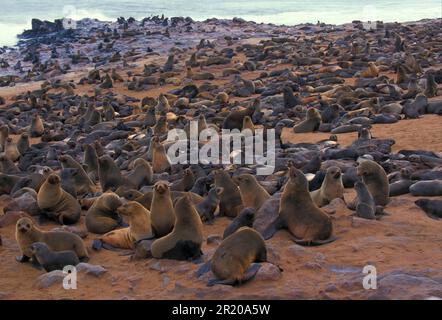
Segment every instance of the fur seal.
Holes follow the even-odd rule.
[[[295,133],[304,133],[316,131],[319,127],[321,123],[322,120],[321,115],[317,109],[313,108],[309,108],[307,111],[307,118],[294,126],[293,129]]]
[[[377,217],[375,216],[376,210],[376,206],[375,202],[366,185],[361,181],[355,183],[354,187],[357,193],[356,206],[356,211],[355,215],[361,218],[370,219],[374,219]]]
[[[55,174],[51,174],[42,185],[37,195],[37,203],[39,208],[43,211],[45,215],[57,221],[62,224],[74,224],[79,220],[81,213],[81,206],[75,198],[61,188],[61,180],[59,176]]]
[[[80,261],[75,252],[70,250],[68,251],[63,251],[55,252],[50,249],[46,243],[40,242],[35,242],[30,247],[30,251],[33,255],[32,258],[36,260],[45,270],[45,271],[50,272],[56,270],[62,270],[66,266],[74,266],[79,265]]]
[[[115,248],[126,249],[134,249],[137,242],[148,239],[152,239],[154,236],[151,225],[150,212],[140,204],[134,201],[130,201],[116,209],[117,213],[127,218],[129,227],[114,230],[105,234],[93,243],[93,248],[96,250],[100,249],[101,245],[106,248],[111,249]]]
[[[442,181],[440,180],[431,180],[429,181],[421,181],[417,182],[412,185],[411,185],[409,189],[411,194],[414,196],[442,196]]]
[[[430,218],[437,219],[442,219],[442,200],[419,199],[418,199],[415,203],[415,204],[423,210]]]
[[[270,198],[269,194],[259,183],[253,175],[249,174],[241,174],[233,177],[233,181],[238,184],[240,191],[242,202],[245,207],[250,207],[258,210],[265,201]]]
[[[151,143],[152,153],[152,165],[154,173],[161,173],[170,170],[171,166],[165,150],[165,147],[160,143],[158,139],[152,139]]]
[[[200,216],[203,221],[212,221],[214,218],[214,214],[219,205],[220,201],[221,194],[223,193],[224,189],[220,187],[215,187],[210,190],[209,191],[207,197],[200,203],[196,205],[197,212],[198,212]]]
[[[344,187],[342,181],[342,174],[340,168],[335,166],[332,166],[327,169],[326,173],[325,178],[320,189],[313,191],[310,193],[313,200],[318,207],[324,206],[330,203],[333,199],[338,198],[343,199]]]
[[[110,190],[115,191],[118,187],[122,186],[133,187],[130,181],[122,175],[120,170],[111,157],[107,155],[99,157],[99,164],[98,173],[101,187],[103,192]]]
[[[35,114],[32,116],[31,123],[29,130],[29,133],[31,137],[41,137],[43,134],[45,129],[44,126],[43,122],[41,118],[38,114]]]
[[[302,239],[301,241],[295,240],[296,243],[303,245],[318,245],[328,243],[333,241],[337,238],[332,237],[333,227],[331,219],[320,209],[317,206],[313,201],[308,190],[308,181],[301,171],[292,166],[289,168],[289,178],[285,186],[281,196],[279,212],[278,218],[264,231],[263,235],[264,239],[270,239],[277,230],[283,228],[287,228],[296,239]]]
[[[121,224],[121,217],[118,215],[117,210],[122,204],[122,202],[119,197],[114,193],[110,192],[106,192],[96,199],[93,204],[86,213],[85,222],[87,230],[90,232],[98,234],[103,234],[109,232],[113,230]]]
[[[94,145],[90,144],[85,144],[83,147],[84,151],[83,162],[86,166],[86,171],[88,174],[91,180],[94,181],[98,180],[98,156],[95,148]]]
[[[17,221],[16,228],[16,239],[20,248],[22,256],[15,259],[20,262],[28,262],[33,256],[29,246],[36,242],[44,242],[52,251],[62,251],[71,250],[75,252],[78,258],[82,261],[87,261],[89,257],[83,241],[79,236],[71,232],[53,231],[45,232],[36,227],[31,219],[26,217],[24,217]]]
[[[189,196],[185,195],[177,201],[175,206],[176,220],[173,230],[166,236],[156,240],[152,244],[151,251],[154,258],[172,259],[179,260],[186,260],[198,258],[202,255],[201,248],[203,241],[203,229],[201,220]]]
[[[74,179],[75,183],[75,187],[78,195],[89,193],[93,193],[96,192],[96,186],[89,177],[82,166],[69,155],[63,155],[59,157],[59,161],[61,162],[62,168],[72,168],[79,169]]]
[[[260,265],[255,263],[263,262],[267,261],[267,250],[264,240],[260,234],[253,229],[248,227],[243,227],[223,240],[219,247],[216,250],[210,262],[210,269],[217,278],[209,281],[208,285],[223,284],[231,285],[243,283],[253,278],[260,269]],[[206,268],[209,266],[202,266]]]
[[[153,178],[153,170],[149,162],[142,158],[137,158],[133,163],[133,169],[126,177],[136,189],[138,189],[146,185],[151,185]]]
[[[235,232],[239,229],[243,227],[252,227],[256,211],[254,208],[246,207],[246,208],[242,210],[240,214],[228,225],[224,231],[223,235],[223,239],[227,238],[229,236]]]
[[[387,205],[389,201],[389,185],[387,176],[385,171],[380,165],[373,161],[369,160],[363,160],[357,168],[357,172],[358,176],[362,176],[362,180],[367,187],[374,200],[376,205],[383,206]]]
[[[161,237],[165,236],[171,232],[174,226],[175,222],[175,214],[171,197],[169,185],[166,181],[158,181],[154,186],[154,191],[151,206],[150,208],[151,212],[151,221],[152,227],[157,237]]]
[[[219,169],[212,171],[214,178],[215,186],[223,188],[223,192],[221,195],[219,207],[219,215],[222,216],[232,217],[236,217],[243,208],[243,205],[239,189],[230,176],[226,171]]]

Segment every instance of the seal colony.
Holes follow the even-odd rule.
[[[103,253],[101,249],[128,253],[132,260],[174,259],[201,266],[192,279],[206,281],[204,274],[210,271],[208,285],[223,284],[236,286],[251,281],[270,265],[285,274],[273,257],[272,238],[284,236],[287,243],[305,246],[339,247],[343,230],[335,227],[336,215],[343,214],[352,221],[359,219],[380,223],[387,217],[390,203],[406,194],[417,196],[415,208],[428,219],[441,219],[442,159],[439,152],[411,149],[393,151],[394,139],[372,135],[372,125],[405,122],[432,114],[442,115],[441,83],[440,20],[406,24],[377,22],[377,28],[368,30],[358,21],[340,26],[306,24],[292,27],[258,24],[240,19],[196,22],[189,18],[150,17],[138,22],[132,18],[109,23],[86,19],[79,21],[75,30],[30,29],[21,36],[30,39],[2,52],[0,87],[0,194],[8,203],[2,217],[16,222],[16,241],[19,246],[17,262],[29,262],[50,272],[89,259],[91,263]],[[198,133],[208,128],[216,132],[226,129],[276,131],[275,150],[264,150],[264,155],[275,155],[275,172],[265,176],[257,174],[261,163],[247,164],[243,158],[245,142],[229,156],[241,158],[240,164],[173,164],[167,152],[175,143],[167,138],[171,128],[189,132],[192,119],[198,123]],[[214,250],[205,251],[205,229],[218,225],[224,218],[230,223],[212,244]],[[77,227],[89,233],[87,241],[68,228],[58,231],[44,231],[55,223]],[[313,132],[329,133],[331,138],[311,143],[302,141],[297,136]],[[356,132],[358,137],[349,145],[340,144],[340,134]],[[345,202],[338,212],[326,208],[337,200]],[[210,142],[200,138],[197,144],[201,150]],[[350,191],[356,198],[350,201],[343,196]],[[191,158],[192,150],[186,149],[185,157]],[[8,94],[15,86],[19,92]],[[294,139],[283,139],[289,133]]]

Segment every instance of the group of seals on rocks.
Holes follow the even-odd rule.
[[[267,260],[266,242],[280,229],[285,229],[294,242],[301,245],[326,245],[339,240],[334,234],[333,220],[324,207],[337,198],[344,199],[345,188],[355,188],[357,198],[346,204],[359,218],[378,219],[392,197],[404,194],[426,197],[441,196],[442,160],[439,154],[421,150],[392,151],[393,140],[374,137],[370,130],[374,124],[387,124],[431,114],[441,114],[439,57],[432,43],[440,30],[430,22],[419,25],[383,24],[383,28],[368,32],[357,25],[335,28],[318,25],[288,28],[299,36],[282,33],[269,25],[261,25],[268,37],[254,44],[242,42],[240,36],[208,41],[203,38],[195,48],[185,48],[177,41],[184,32],[204,26],[220,27],[219,21],[196,22],[184,19],[169,23],[168,19],[152,18],[146,20],[109,24],[115,29],[89,27],[82,21],[69,42],[58,33],[46,39],[54,48],[49,56],[43,55],[38,39],[22,44],[27,73],[18,68],[16,78],[7,79],[8,84],[44,80],[41,88],[18,94],[7,100],[0,110],[0,193],[10,198],[10,207],[31,203],[27,210],[36,218],[46,217],[60,224],[84,224],[89,232],[97,235],[91,248],[136,251],[147,249],[144,258],[172,259],[198,262],[202,255],[205,223],[214,225],[221,216],[231,220],[209,263],[201,267],[198,276],[210,270],[215,277],[208,284],[236,284],[250,280]],[[198,133],[207,128],[216,132],[224,130],[276,131],[275,150],[265,150],[266,155],[275,154],[275,172],[267,176],[256,175],[259,164],[222,165],[218,164],[174,164],[167,153],[173,144],[168,138],[169,129],[181,129],[188,134],[192,131],[190,120],[198,122]],[[31,218],[21,218],[16,224],[16,238],[22,254],[18,261],[31,261],[49,271],[75,264],[90,257],[83,240],[71,231],[42,231]],[[146,47],[144,30],[156,29],[165,42],[158,54],[164,61],[151,60],[139,70],[131,63],[149,58],[153,49]],[[282,139],[285,127],[297,137],[316,131],[331,133],[330,138],[313,143],[295,143]],[[415,204],[433,218],[441,217],[440,200],[418,199]],[[63,75],[71,68],[70,64],[91,69],[78,83],[65,80]],[[142,92],[161,87],[159,97],[148,95],[139,99],[120,93],[116,88]],[[340,145],[339,133],[358,132],[358,138],[349,146]],[[71,47],[84,45],[81,35],[91,40],[90,57]],[[127,37],[140,46],[130,52],[125,44]],[[256,28],[255,24],[244,22],[242,27],[230,26],[241,35],[245,26]],[[93,95],[77,89],[92,85]],[[214,65],[223,67],[223,72],[209,69]],[[204,146],[209,142],[200,140],[197,146]],[[354,84],[345,81],[354,77]],[[195,151],[187,150],[188,157]],[[87,211],[83,220],[82,209]]]

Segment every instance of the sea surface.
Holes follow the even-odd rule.
[[[74,19],[91,18],[108,21],[113,21],[120,16],[133,17],[139,19],[153,15],[178,16],[189,16],[196,20],[202,20],[213,17],[220,18],[229,18],[238,17],[259,22],[292,25],[307,22],[315,23],[319,21],[327,23],[340,24],[357,20],[368,21],[381,20],[385,22],[396,22],[414,21],[426,18],[440,18],[442,14],[442,0],[375,0],[371,1],[343,0],[330,1],[326,0],[196,0],[74,0],[0,0],[1,9],[0,18],[0,45],[13,45],[17,42],[16,35],[31,27],[31,19],[36,18],[48,20],[65,17]]]

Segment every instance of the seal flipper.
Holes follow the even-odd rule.
[[[309,240],[293,239],[294,242],[299,245],[304,246],[318,246],[326,244],[333,242],[338,239],[337,237],[333,236],[330,237],[330,238],[323,240]]]
[[[286,224],[284,220],[280,217],[277,217],[262,233],[262,235],[265,240],[267,240],[269,239],[279,230],[286,227]]]
[[[201,277],[204,274],[210,271],[211,267],[211,260],[209,260],[209,261],[205,263],[197,270],[195,274],[197,278]]]
[[[261,268],[261,264],[259,263],[253,263],[247,270],[245,274],[244,275],[243,279],[241,279],[241,283],[243,283],[253,279],[260,269]]]
[[[43,266],[39,263],[35,257],[36,256],[33,256],[31,262],[31,266],[36,269],[38,270],[42,270],[43,268]]]
[[[94,239],[96,240],[93,240],[92,247],[93,250],[99,251],[103,248],[103,244],[102,240],[98,239]]]
[[[18,262],[23,263],[29,262],[30,258],[30,257],[23,255],[22,256],[18,256],[14,259]]]
[[[230,285],[232,286],[237,282],[233,280],[221,280],[216,278],[212,278],[211,280],[210,278],[207,284],[208,287],[211,287],[215,285]]]

